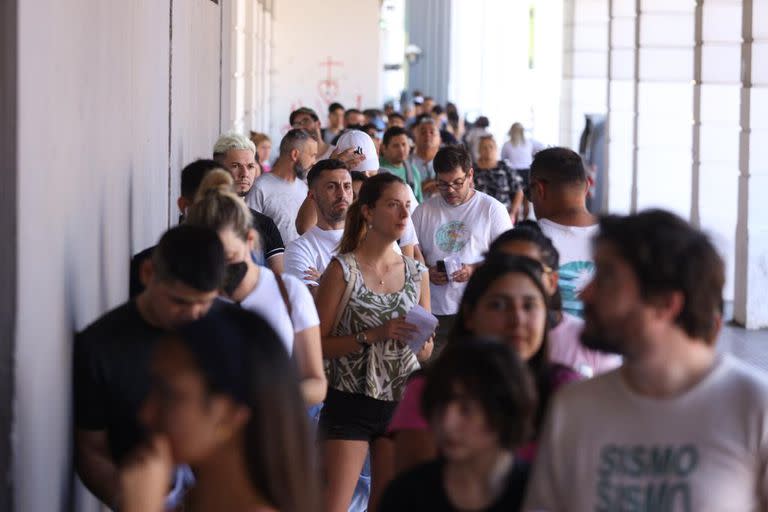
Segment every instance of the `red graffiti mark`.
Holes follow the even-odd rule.
[[[333,66],[342,67],[344,62],[335,61],[334,62],[330,56],[326,60],[320,63],[320,67],[327,67],[327,74],[325,79],[318,81],[318,91],[320,96],[327,106],[337,98],[340,89],[339,82],[333,76]]]
[[[362,95],[360,94],[359,93],[356,97],[356,107],[358,110],[362,110],[363,109],[362,104]]]

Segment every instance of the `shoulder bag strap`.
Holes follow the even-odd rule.
[[[343,313],[347,306],[357,280],[357,264],[354,256],[348,254],[348,255],[339,256],[340,258],[344,258],[345,263],[349,266],[349,278],[337,310],[336,316],[331,331],[331,335],[335,332],[341,319]]]

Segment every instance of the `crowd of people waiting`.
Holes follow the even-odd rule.
[[[466,128],[456,108],[417,95],[417,102],[402,109],[358,110],[331,103],[326,126],[313,109],[297,108],[271,162],[272,143],[266,134],[225,133],[212,145],[211,158],[194,161],[182,169],[178,224],[130,261],[130,299],[77,334],[74,347],[75,460],[78,477],[101,502],[120,512],[194,511],[292,512],[401,511],[768,511],[768,379],[715,347],[723,319],[724,264],[708,238],[679,217],[661,210],[596,217],[585,206],[592,182],[579,155],[567,148],[541,146],[516,122],[500,151],[484,116]]]

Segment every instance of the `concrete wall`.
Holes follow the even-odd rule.
[[[219,126],[219,89],[220,7],[209,0],[58,1],[52,0],[26,0],[18,3],[18,208],[17,287],[16,291],[15,382],[13,453],[15,511],[66,510],[71,499],[70,367],[72,334],[126,299],[129,255],[155,242],[176,214],[171,198],[176,198],[179,168],[191,158],[208,155]],[[88,508],[82,500],[76,499],[78,511]]]
[[[299,0],[282,0],[274,6],[274,47],[272,71],[272,98],[269,131],[275,147],[284,133],[289,129],[288,118],[290,111],[303,105],[314,108],[325,123],[327,116],[327,105],[338,100],[347,108],[379,107],[381,102],[379,77],[382,70],[379,47],[379,0],[325,0],[321,2],[310,2]],[[333,63],[329,72],[328,59]]]

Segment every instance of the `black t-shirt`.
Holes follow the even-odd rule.
[[[275,255],[283,253],[285,249],[282,237],[274,221],[269,217],[255,210],[250,209],[253,219],[253,228],[259,233],[263,247],[264,259],[266,260]]]
[[[271,257],[283,253],[285,249],[281,235],[273,220],[269,217],[250,208],[253,219],[253,228],[259,233],[263,250],[264,263]],[[144,287],[140,279],[140,272],[141,264],[147,259],[151,257],[155,245],[134,255],[131,260],[130,267],[129,296],[133,298],[143,291]],[[184,218],[180,218],[180,223],[183,219]]]
[[[456,512],[460,511],[450,501],[444,489],[442,475],[444,460],[437,460],[420,465],[396,478],[385,491],[379,507],[380,512],[403,512],[408,511],[419,512],[427,510],[437,512]],[[516,460],[507,480],[504,492],[491,506],[477,512],[515,512],[521,510],[529,471],[528,463]]]
[[[107,313],[76,336],[74,348],[74,383],[75,427],[85,430],[106,430],[109,438],[110,449],[114,458],[118,462],[133,449],[142,438],[137,416],[141,406],[150,391],[150,361],[152,350],[164,331],[148,324],[139,313],[135,301],[130,301]]]

